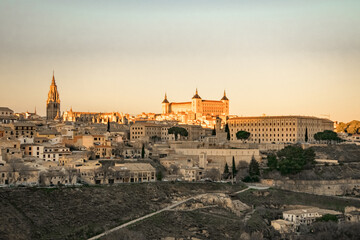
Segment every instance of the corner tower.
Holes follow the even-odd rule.
[[[225,90],[224,89],[224,94],[221,100],[224,104],[224,107],[223,112],[226,114],[224,115],[229,115],[229,99],[227,98]]]
[[[196,89],[195,95],[192,98],[192,111],[197,114],[203,114],[203,106],[201,97],[199,96],[197,88]]]
[[[60,99],[59,95],[55,81],[54,72],[53,75],[52,81],[48,95],[47,103],[46,108],[46,114],[47,120],[53,120],[57,118],[60,118]]]
[[[163,114],[167,114],[170,113],[170,106],[169,108],[170,104],[169,101],[167,99],[167,95],[165,92],[165,97],[162,103],[162,110]]]

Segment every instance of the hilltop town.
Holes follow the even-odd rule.
[[[221,100],[206,100],[201,98],[197,88],[189,102],[170,102],[166,93],[161,105],[162,113],[145,113],[135,116],[118,112],[103,113],[99,112],[61,111],[60,94],[53,74],[46,104],[46,117],[39,116],[36,112],[17,113],[5,106],[0,107],[0,180],[3,216],[0,233],[7,238],[66,239],[90,238],[106,232],[103,239],[117,239],[118,233],[133,239],[199,239],[256,239],[296,239],[300,236],[309,239],[325,232],[321,227],[331,223],[340,238],[345,236],[345,229],[353,231],[360,219],[360,128],[351,127],[352,131],[343,131],[350,126],[343,123],[338,124],[328,119],[309,116],[263,116],[241,117],[229,114],[230,101],[224,90]],[[43,229],[40,213],[55,215],[60,226],[52,232],[50,225]],[[141,224],[137,221],[129,227],[107,232],[105,231],[153,212],[157,214],[146,217]],[[171,229],[171,224],[163,219],[168,219],[173,224],[187,220],[187,230],[177,229],[160,232],[159,225],[164,229]],[[61,216],[62,208],[77,222],[72,230],[66,226],[73,224]],[[67,205],[78,206],[75,201],[95,204],[80,207],[82,214],[75,209],[69,211]],[[100,218],[99,222],[79,220],[84,212],[92,218]],[[128,210],[129,217],[114,215],[106,206],[113,207],[119,215]],[[26,234],[17,234],[14,225],[20,224]],[[57,198],[59,209],[53,211],[54,203],[48,197]],[[199,217],[200,227],[194,218],[206,215],[215,221],[210,223],[207,217]],[[43,205],[37,206],[31,199],[44,200]],[[224,227],[221,233],[210,230],[218,226]],[[13,210],[17,216],[7,221]],[[124,208],[118,209],[115,204],[124,204]],[[243,230],[241,235],[235,226]],[[143,206],[131,205],[140,202]],[[102,205],[98,210],[96,204]]]

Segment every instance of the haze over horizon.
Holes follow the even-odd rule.
[[[202,99],[220,99],[225,89],[230,100],[230,114],[242,116],[277,115],[303,115],[323,117],[330,114],[331,120],[347,122],[355,119],[360,120],[360,102],[359,97],[360,77],[360,1],[351,0],[305,1],[266,0],[218,1],[212,0],[186,1],[141,1],[0,1],[0,83],[3,91],[0,95],[0,106],[9,107],[17,112],[32,111],[36,107],[39,115],[45,115],[46,100],[54,69],[61,100],[61,110],[88,111],[108,112],[113,111],[136,114],[143,112],[161,113],[161,103],[166,91],[169,101],[189,101],[197,88]]]

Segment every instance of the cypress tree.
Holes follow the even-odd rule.
[[[227,132],[227,140],[230,140],[230,133],[228,123],[226,123],[225,128],[225,132]]]
[[[216,132],[215,125],[212,131],[212,135],[215,136],[216,134]]]
[[[308,142],[308,129],[306,127],[305,134],[305,142]]]
[[[108,117],[107,128],[107,132],[110,132],[110,121]]]
[[[226,162],[224,169],[224,173],[227,174],[229,173],[229,168],[227,163]]]
[[[235,177],[236,174],[236,169],[234,156],[233,155],[232,164],[232,172]]]
[[[144,144],[142,145],[141,158],[144,159],[145,155],[145,149]]]

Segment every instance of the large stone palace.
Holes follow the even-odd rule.
[[[229,115],[229,100],[226,95],[225,90],[223,97],[219,100],[204,100],[199,96],[197,88],[195,94],[190,101],[186,102],[169,102],[165,93],[165,98],[162,103],[162,113],[164,114],[179,113],[183,112],[188,113],[194,113],[199,116],[204,115],[215,115],[213,116],[221,115],[225,116]]]
[[[54,72],[53,74],[52,81],[48,95],[46,107],[46,114],[47,120],[50,120],[59,119],[61,115],[60,112],[60,99],[59,95],[55,81]]]
[[[229,119],[228,121],[230,132],[230,137],[232,141],[237,140],[236,135],[237,131],[246,131],[251,134],[247,142],[252,143],[302,143],[306,142],[306,137],[308,142],[314,142],[314,135],[325,130],[334,130],[334,124],[331,120],[322,118],[303,116],[261,116],[259,117],[238,117]]]

